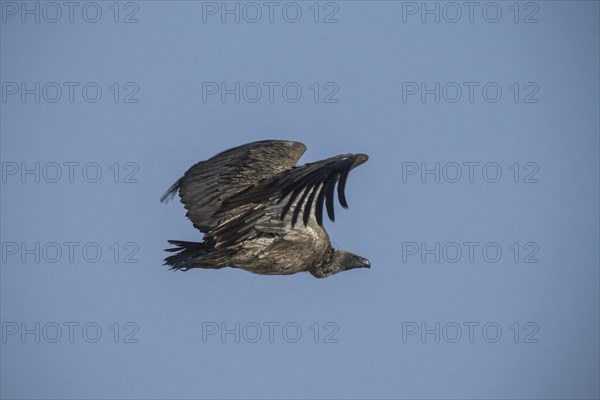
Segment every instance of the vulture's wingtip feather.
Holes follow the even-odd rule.
[[[355,155],[355,160],[353,164],[353,168],[362,164],[369,160],[369,156],[366,154],[363,153],[359,153]]]
[[[167,203],[174,198],[180,187],[181,182],[181,178],[169,187],[169,189],[161,196],[160,201],[162,203]]]

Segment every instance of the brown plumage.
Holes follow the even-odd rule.
[[[169,240],[175,247],[166,250],[175,253],[165,259],[165,264],[176,270],[198,268],[219,269],[227,266],[267,275],[283,275],[306,271],[320,279],[344,270],[371,266],[368,260],[346,251],[333,249],[327,233],[323,227],[323,212],[325,208],[330,219],[334,220],[334,193],[336,185],[340,205],[347,207],[344,190],[349,171],[368,160],[366,154],[344,154],[301,166],[295,165],[307,148],[303,143],[278,140],[267,140],[247,144],[220,153],[191,167],[161,198],[161,202],[168,202],[178,192],[187,211],[187,215],[197,229],[204,233],[204,241],[200,243]]]

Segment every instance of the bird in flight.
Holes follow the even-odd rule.
[[[166,203],[178,193],[193,225],[204,234],[203,243],[169,240],[174,247],[165,250],[174,253],[165,259],[165,264],[176,270],[187,270],[195,268],[216,269],[231,267],[266,275],[285,275],[308,271],[317,278],[324,278],[342,271],[358,268],[370,268],[370,261],[348,251],[334,249],[323,225],[323,212],[325,207],[330,220],[334,221],[334,193],[337,184],[338,199],[343,208],[348,207],[344,191],[349,171],[369,160],[367,154],[344,154],[300,166],[295,165],[306,150],[306,146],[299,142],[279,140],[266,140],[247,144],[224,151],[189,168],[181,178],[171,186],[161,198],[161,202]]]

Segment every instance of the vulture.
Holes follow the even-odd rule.
[[[344,154],[299,166],[296,164],[307,148],[300,142],[278,140],[264,140],[243,145],[222,152],[189,168],[161,197],[161,202],[166,203],[178,193],[187,211],[187,216],[204,237],[202,243],[173,240],[167,241],[176,247],[165,249],[173,254],[165,258],[165,264],[174,270],[236,268],[263,275],[287,275],[306,271],[318,278],[324,278],[342,271],[358,268],[370,268],[369,260],[348,251],[334,249],[323,225],[324,207],[330,220],[334,221],[335,190],[341,207],[348,208],[344,191],[350,170],[368,161],[367,154]]]

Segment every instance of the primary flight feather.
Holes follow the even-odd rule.
[[[324,278],[348,269],[370,267],[369,260],[346,251],[334,249],[323,226],[324,206],[330,219],[334,220],[334,200],[336,188],[339,202],[345,209],[347,205],[344,191],[349,171],[368,160],[367,154],[344,154],[300,166],[295,165],[307,148],[303,143],[281,140],[267,140],[247,144],[224,151],[209,159],[195,164],[161,196],[161,202],[167,202],[178,193],[194,226],[204,234],[203,243],[169,240],[175,247],[166,250],[175,253],[165,259],[165,264],[176,270],[188,270],[194,268],[217,269],[225,267],[239,268],[253,273],[269,275],[284,275],[308,271],[317,278]]]

